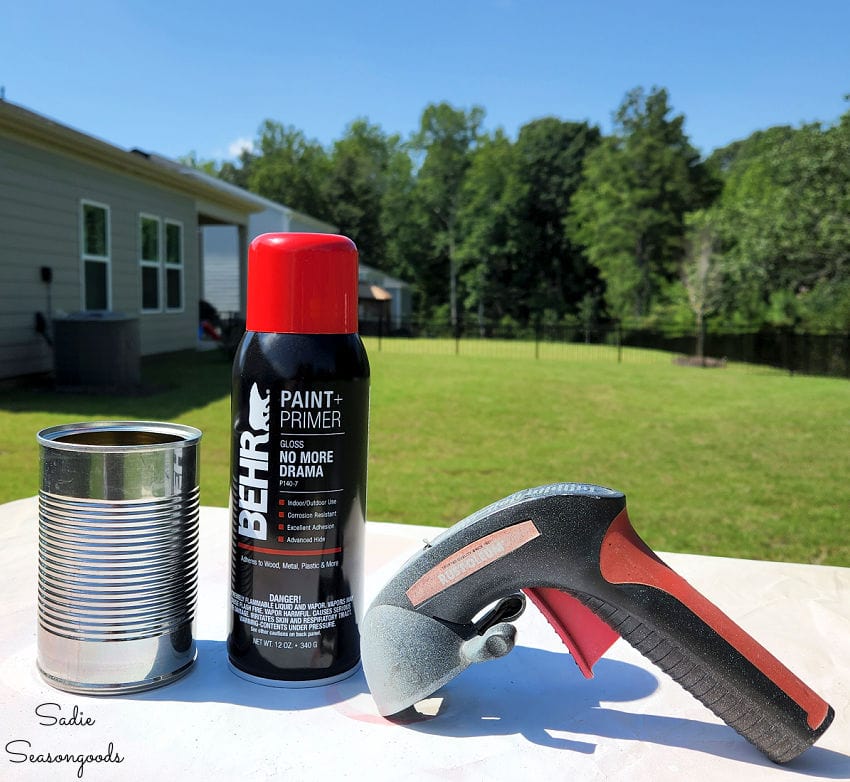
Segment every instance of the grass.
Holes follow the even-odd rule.
[[[431,352],[412,354],[367,341],[372,365],[372,406],[368,516],[375,520],[446,525],[519,488],[566,480],[595,482],[626,491],[633,523],[651,546],[661,550],[850,566],[850,483],[850,384],[845,380],[805,377],[735,367],[709,370],[673,366],[668,358],[638,353],[622,364],[579,351],[565,358],[518,352],[493,356],[469,355],[466,344],[456,356],[453,341]],[[34,432],[51,424],[98,418],[164,419],[191,424],[203,429],[201,492],[204,505],[226,505],[228,484],[229,364],[218,354],[186,354],[145,362],[145,380],[163,389],[147,396],[115,398],[20,390],[0,392],[0,501],[36,494],[37,460]]]

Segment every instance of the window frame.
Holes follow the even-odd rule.
[[[80,302],[82,311],[103,312],[108,312],[112,310],[112,297],[111,210],[109,205],[105,203],[83,198],[79,203],[79,215],[80,271]],[[104,265],[106,269],[106,305],[104,309],[87,307],[86,272],[87,263],[96,263]],[[86,221],[85,217],[86,207],[92,207],[105,211],[105,255],[98,255],[87,252]]]
[[[163,239],[162,244],[163,294],[162,301],[165,311],[171,313],[185,312],[185,234],[183,221],[166,218],[163,221]],[[168,271],[179,271],[180,306],[175,308],[168,305]],[[168,226],[176,226],[179,230],[179,262],[175,263],[170,262],[168,258]]]
[[[159,216],[144,212],[139,212],[137,226],[138,258],[139,262],[140,298],[139,305],[141,314],[159,313],[163,311],[163,276],[162,268],[163,246],[163,235],[162,220]],[[154,221],[157,226],[157,259],[147,259],[143,257],[144,247],[142,225],[145,220]],[[144,268],[152,268],[156,269],[157,289],[157,304],[155,308],[148,308],[144,306]]]

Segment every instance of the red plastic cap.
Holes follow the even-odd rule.
[[[358,326],[358,254],[355,244],[347,237],[329,234],[291,233],[270,233],[258,236],[250,243],[248,259],[247,300],[247,330],[259,332],[314,334],[339,334],[356,333]]]

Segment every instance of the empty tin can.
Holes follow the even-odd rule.
[[[49,684],[66,691],[94,694],[126,693],[156,687],[186,674],[195,660],[194,619],[196,598],[199,525],[199,430],[179,424],[153,422],[98,422],[69,424],[45,429],[37,434],[40,451],[38,591],[38,668]]]

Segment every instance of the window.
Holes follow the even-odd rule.
[[[143,214],[139,218],[139,240],[141,276],[142,306],[142,311],[157,311],[161,310],[160,296],[160,222],[158,218]]]
[[[141,276],[142,312],[179,311],[183,311],[183,223],[171,220],[163,220],[150,214],[139,214],[139,252]]]
[[[183,310],[183,228],[182,224],[174,221],[165,220],[165,268],[166,310]]]
[[[109,310],[111,306],[110,273],[110,215],[108,206],[94,202],[81,201],[81,252],[82,274],[82,306],[84,310]]]

